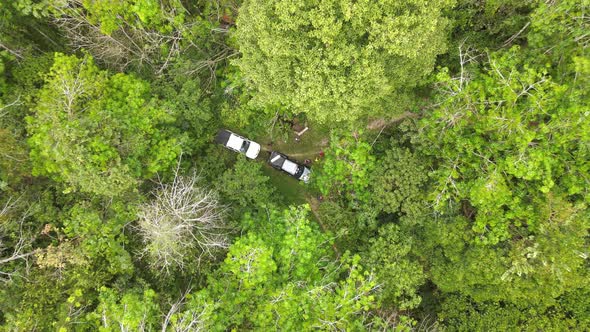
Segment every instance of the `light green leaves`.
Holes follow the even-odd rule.
[[[269,278],[277,268],[276,263],[272,260],[273,255],[272,248],[267,248],[261,240],[252,235],[246,238],[238,241],[231,246],[227,257],[225,263],[224,269],[232,273],[234,277],[240,279],[240,284],[247,289],[259,286],[270,281]]]
[[[282,212],[271,210],[257,218],[257,223],[270,223],[265,231],[252,231],[238,239],[230,248],[226,259],[218,271],[210,277],[208,287],[193,295],[192,308],[215,307],[205,324],[220,330],[237,329],[269,330],[278,327],[288,330],[298,331],[335,328],[353,330],[363,330],[365,324],[363,315],[375,305],[374,291],[377,284],[372,275],[361,268],[359,256],[344,256],[338,262],[329,258],[330,249],[325,237],[307,218],[308,208],[291,209]]]
[[[252,103],[260,107],[271,105],[285,105],[294,113],[307,113],[311,119],[320,122],[351,122],[362,116],[381,114],[386,111],[384,103],[392,99],[397,99],[398,112],[403,106],[398,97],[417,85],[424,76],[432,70],[436,56],[445,50],[444,31],[447,23],[440,12],[451,5],[453,1],[413,1],[409,2],[383,1],[367,1],[353,2],[342,0],[299,2],[281,0],[269,1],[250,0],[241,7],[237,35],[242,58],[236,61],[249,85],[254,92]]]
[[[175,16],[175,11],[183,8],[179,1],[169,1],[165,5],[156,0],[135,0],[129,1],[107,0],[83,0],[82,4],[87,13],[89,21],[99,26],[102,33],[109,35],[120,29],[126,24],[137,27],[156,30],[160,32],[169,32],[172,28],[171,24]]]
[[[121,294],[119,290],[107,288],[103,286],[100,290],[99,298],[100,302],[96,311],[88,315],[90,319],[94,318],[95,327],[101,332],[127,330],[149,330],[154,328],[159,320],[159,307],[156,301],[157,297],[156,293],[151,289],[147,289],[143,291],[135,289],[129,290]]]
[[[111,196],[115,196],[134,187],[138,179],[151,176],[160,170],[166,170],[180,152],[180,147],[175,139],[169,138],[165,131],[159,129],[159,125],[172,121],[171,116],[150,101],[148,83],[128,75],[118,74],[111,76],[94,65],[91,57],[86,56],[82,59],[56,54],[55,62],[43,88],[40,92],[34,114],[28,118],[29,142],[34,175],[46,175],[64,184],[66,192],[79,191]]]
[[[476,209],[474,230],[483,235],[482,243],[494,244],[509,237],[509,227],[526,225],[533,231],[542,221],[530,205],[543,201],[544,196],[552,191],[561,194],[580,192],[581,186],[587,186],[588,166],[580,162],[587,153],[587,148],[582,143],[590,128],[590,121],[583,110],[570,102],[567,86],[557,84],[541,69],[536,69],[518,58],[519,48],[515,47],[509,52],[492,55],[487,68],[475,71],[473,80],[464,83],[439,74],[440,84],[445,84],[451,93],[439,93],[440,106],[428,117],[422,121],[427,142],[423,151],[441,161],[439,168],[431,175],[437,183],[431,197],[439,208],[441,202],[467,199]]]
[[[314,180],[318,188],[324,195],[333,194],[340,194],[352,202],[366,202],[370,199],[371,193],[367,190],[371,181],[370,175],[375,166],[375,158],[371,153],[372,146],[358,138],[348,137],[341,138],[336,135],[332,136],[330,149],[327,152],[323,161],[321,170],[314,175]]]

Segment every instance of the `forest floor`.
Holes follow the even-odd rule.
[[[310,195],[316,195],[310,187],[310,186],[299,181],[285,173],[271,167],[267,162],[270,151],[278,151],[288,156],[299,163],[303,164],[307,159],[311,161],[309,165],[313,172],[314,163],[320,158],[320,153],[329,146],[329,133],[315,127],[311,127],[299,137],[292,129],[281,135],[268,135],[255,140],[260,143],[264,151],[259,158],[264,160],[264,171],[270,178],[271,183],[276,187],[278,192],[284,196],[289,202],[296,205],[306,203],[306,197]],[[295,140],[297,136],[300,140]]]
[[[310,159],[312,162],[319,156],[320,152],[327,148],[329,145],[329,133],[317,128],[310,127],[306,132],[299,136],[293,131],[289,131],[287,135],[282,135],[282,137],[275,135],[273,140],[270,135],[265,137],[261,140],[261,144],[263,144],[263,149],[270,151],[278,151],[298,161],[302,162],[306,159]]]

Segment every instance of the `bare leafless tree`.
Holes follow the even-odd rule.
[[[188,176],[181,176],[177,167],[172,183],[166,184],[160,182],[153,194],[153,200],[139,207],[138,220],[136,228],[141,235],[145,245],[142,254],[154,268],[165,273],[169,273],[176,268],[183,269],[188,261],[200,262],[203,257],[207,256],[212,258],[217,250],[227,248],[229,244],[226,234],[228,230],[222,218],[224,212],[214,192],[198,186],[199,177],[194,173]]]
[[[14,56],[19,60],[25,59],[24,58],[25,49],[20,49],[11,47],[6,44],[0,39],[0,49],[8,52]]]

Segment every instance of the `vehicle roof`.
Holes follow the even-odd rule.
[[[282,166],[282,169],[287,172],[293,175],[295,175],[297,172],[299,166],[295,163],[289,160],[285,160]]]
[[[258,155],[261,149],[261,146],[257,143],[253,141],[250,141],[250,144],[248,150],[246,151],[246,155],[248,158],[255,159]]]
[[[298,178],[308,184],[311,172],[311,171],[308,167],[304,166],[303,172],[300,178]]]
[[[240,150],[241,147],[244,141],[245,140],[235,134],[231,134],[229,138],[226,145],[227,146],[237,150]]]

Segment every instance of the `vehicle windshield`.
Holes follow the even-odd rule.
[[[297,178],[300,178],[304,171],[304,167],[302,166],[298,166],[297,169],[296,173],[293,175]]]
[[[240,149],[240,150],[242,153],[246,153],[247,149],[248,150],[250,143],[249,141],[245,140],[244,141]]]

